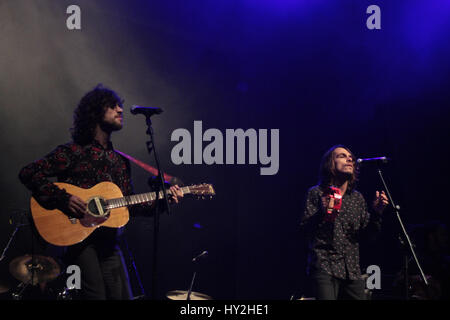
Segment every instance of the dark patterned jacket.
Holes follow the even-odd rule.
[[[364,232],[377,233],[381,227],[381,215],[376,213],[370,214],[368,211],[366,202],[361,194],[355,190],[346,192],[342,199],[342,207],[335,221],[333,222],[328,222],[324,220],[325,213],[322,208],[321,201],[323,191],[320,186],[314,186],[308,190],[304,211],[300,222],[301,230],[307,233],[309,242],[309,250],[308,265],[309,269],[314,270],[322,271],[340,279],[361,280],[361,272],[359,262],[359,244],[361,233]]]

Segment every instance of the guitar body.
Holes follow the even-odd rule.
[[[99,227],[103,226],[105,227],[118,228],[124,226],[129,220],[129,212],[127,207],[123,207],[111,209],[103,216],[96,216],[86,213],[85,218],[81,219],[70,218],[60,210],[48,210],[39,205],[35,199],[31,197],[31,204],[30,204],[32,216],[37,229],[41,236],[49,243],[59,246],[69,246],[81,242]],[[98,197],[106,200],[110,199],[123,197],[122,193],[119,187],[111,182],[102,182],[89,189],[84,189],[70,184],[55,182],[59,188],[64,189],[70,194],[77,196],[87,203],[93,199]]]

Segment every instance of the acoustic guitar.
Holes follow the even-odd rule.
[[[163,193],[161,190],[158,195],[154,192],[132,195],[124,197],[119,187],[115,184],[111,182],[102,182],[88,189],[81,188],[70,184],[57,182],[56,181],[55,185],[73,195],[77,196],[87,203],[87,210],[85,215],[82,219],[72,218],[57,209],[50,210],[43,208],[32,196],[30,206],[33,219],[37,229],[41,236],[48,242],[57,246],[69,246],[81,242],[99,227],[105,227],[118,228],[124,226],[129,220],[129,215],[128,206],[149,202],[153,202],[157,199],[163,199]],[[181,187],[183,194],[202,197],[215,195],[214,187],[210,184],[201,184]],[[170,190],[166,190],[168,194],[171,194]]]

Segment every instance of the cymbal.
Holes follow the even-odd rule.
[[[314,297],[302,297],[296,300],[300,300],[303,301],[308,300],[316,300],[316,298]]]
[[[168,299],[173,300],[187,300],[188,291],[178,290],[172,290],[174,291],[169,291],[166,295]],[[208,296],[208,295],[197,292],[191,291],[190,298],[190,300],[213,300],[212,297]]]
[[[10,273],[18,280],[22,282],[27,283],[33,281],[32,285],[35,285],[39,283],[47,282],[53,280],[59,276],[60,272],[60,268],[57,262],[53,258],[39,255],[34,255],[34,265],[33,263],[31,255],[26,255],[18,257],[12,260],[9,266]]]

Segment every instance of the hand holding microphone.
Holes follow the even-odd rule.
[[[325,212],[325,218],[324,216],[325,221],[330,222],[334,222],[338,215],[342,205],[342,196],[339,188],[335,186],[329,186],[324,192],[322,198],[322,205]]]
[[[327,213],[328,215],[333,210],[334,204],[334,198],[329,195],[330,194],[326,195],[325,196],[325,192],[321,199],[322,201],[322,205],[323,211]]]

